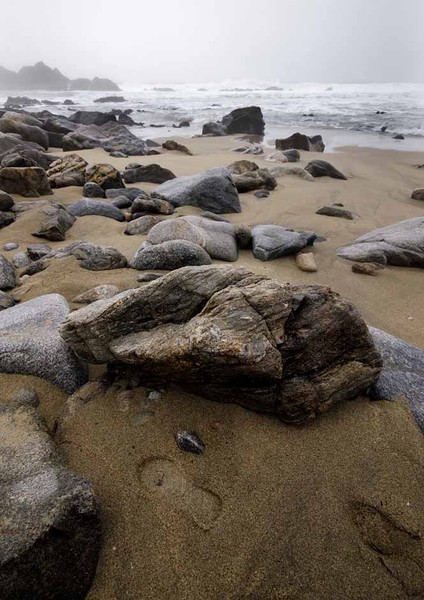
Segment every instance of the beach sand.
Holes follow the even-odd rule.
[[[163,599],[248,600],[396,600],[411,597],[424,598],[424,548],[419,533],[424,521],[424,446],[422,436],[403,402],[372,402],[365,397],[340,406],[305,427],[293,427],[233,405],[215,403],[173,390],[164,391],[156,402],[148,401],[146,390],[100,392],[59,427],[56,438],[71,469],[91,479],[102,510],[104,529],[104,546],[90,600]],[[351,263],[335,256],[337,248],[374,229],[424,214],[424,204],[410,199],[412,189],[424,186],[424,170],[417,169],[423,154],[349,147],[325,155],[302,152],[301,166],[314,157],[327,160],[349,177],[348,182],[324,178],[309,183],[293,176],[282,177],[268,199],[257,199],[251,194],[241,194],[242,214],[226,215],[231,222],[250,225],[273,223],[315,232],[327,239],[312,246],[319,272],[306,274],[298,269],[292,256],[264,263],[254,259],[250,251],[241,251],[238,264],[281,281],[328,285],[355,304],[370,324],[424,348],[423,273],[418,269],[388,267],[374,277],[352,273]],[[157,163],[182,176],[245,158],[267,167],[276,165],[256,156],[241,156],[229,150],[241,144],[235,137],[181,139],[193,152],[193,157],[172,151],[159,156],[114,159],[100,149],[78,152],[91,163],[106,162],[122,168],[130,162]],[[113,283],[122,290],[137,286],[137,271],[126,269],[98,272],[84,271],[73,257],[51,261],[47,269],[23,283],[22,301],[52,292],[63,294],[68,300],[98,284]],[[81,217],[69,231],[65,242],[49,244],[56,249],[78,239],[113,246],[131,258],[146,236],[124,236],[125,223],[99,217]],[[36,387],[41,397],[40,409],[52,428],[66,397],[48,383],[28,377],[0,375],[4,401],[19,387]],[[44,241],[32,236],[32,219],[30,210],[0,232],[1,244],[16,240],[24,251],[26,244]],[[178,430],[196,431],[207,445],[203,457],[178,450],[173,437]],[[353,221],[314,214],[317,208],[339,201],[356,216]],[[60,189],[46,199],[68,204],[81,197],[81,188]],[[174,215],[201,213],[194,207],[182,207]],[[156,186],[139,183],[138,187],[150,191]]]

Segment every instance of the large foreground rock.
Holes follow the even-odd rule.
[[[50,187],[46,173],[42,168],[36,167],[17,168],[9,167],[0,168],[0,189],[8,193],[21,195],[25,197],[36,197],[46,195],[50,195],[53,193]]]
[[[157,197],[165,199],[175,206],[191,205],[217,213],[235,213],[242,212],[237,190],[227,169],[219,167],[190,176],[182,176],[166,182],[157,187],[152,193],[152,197]]]
[[[420,429],[424,434],[424,351],[409,343],[376,328],[370,328],[371,335],[383,359],[383,369],[377,382],[372,389],[372,396],[381,400],[397,400],[403,397],[407,401]]]
[[[295,254],[304,247],[312,244],[316,238],[315,232],[299,232],[277,225],[257,225],[252,230],[252,241],[253,253],[256,258],[262,261],[272,260],[280,257]]]
[[[116,362],[124,364],[131,373],[146,379],[165,378],[214,400],[234,402],[262,412],[275,413],[287,421],[303,421],[328,410],[334,403],[355,398],[375,382],[380,372],[381,362],[365,323],[356,309],[328,288],[319,286],[293,286],[255,275],[243,268],[210,266],[181,269],[149,284],[142,289],[125,292],[114,299],[99,302],[71,314],[62,328],[62,336],[77,352],[92,362]]]
[[[361,262],[373,262],[398,266],[424,267],[424,217],[418,217],[402,221],[384,228],[375,230],[358,238],[349,245],[339,249],[336,254],[346,259]]]
[[[33,375],[50,381],[68,393],[72,393],[87,381],[87,371],[83,363],[78,359],[70,348],[63,340],[58,333],[59,326],[65,319],[69,312],[69,308],[65,299],[57,294],[49,294],[29,301],[0,312],[0,373],[11,373],[25,375]]]
[[[37,396],[28,391],[23,390],[11,404],[0,404],[0,506],[1,510],[0,549],[0,596],[3,600],[63,598],[82,600],[86,597],[95,574],[101,539],[101,526],[98,506],[90,482],[68,470],[51,439],[45,424],[37,412]]]

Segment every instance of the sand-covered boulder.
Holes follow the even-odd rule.
[[[327,176],[333,178],[342,180],[346,180],[348,178],[339,171],[332,165],[329,162],[321,160],[312,160],[307,163],[305,170],[309,172],[313,177],[320,177]]]
[[[293,149],[309,151],[316,152],[324,152],[325,146],[321,135],[317,135],[312,137],[307,136],[298,132],[287,138],[281,139],[277,139],[275,143],[277,150],[289,150]]]
[[[232,180],[231,175],[226,169],[218,167],[190,176],[182,176],[166,182],[157,187],[152,193],[152,197],[157,197],[165,199],[175,206],[191,205],[217,213],[232,213],[242,212],[237,190]]]
[[[83,198],[67,206],[67,209],[71,215],[76,217],[96,215],[111,218],[117,221],[121,222],[125,220],[123,213],[117,207],[110,203],[104,201],[87,198]]]
[[[69,307],[65,299],[57,294],[49,294],[30,300],[0,313],[0,373],[11,373],[25,375],[33,375],[50,381],[68,393],[72,393],[87,381],[87,371],[85,366],[75,355],[72,350],[64,341],[58,333],[58,328],[65,319],[69,312]]]
[[[405,341],[378,329],[370,327],[370,331],[375,344],[383,359],[383,369],[378,380],[372,389],[372,397],[382,400],[392,400],[405,399],[410,407],[412,413],[420,429],[424,434],[424,351],[417,347]]]
[[[262,261],[272,260],[280,257],[295,254],[305,246],[313,244],[316,237],[315,232],[299,232],[277,225],[257,225],[252,230],[252,239],[253,253],[256,258]]]
[[[113,360],[124,365],[122,371],[138,374],[145,379],[163,377],[213,400],[236,402],[248,408],[279,415],[282,420],[303,421],[326,411],[337,402],[355,398],[377,380],[381,366],[381,360],[364,321],[354,307],[328,288],[320,286],[293,286],[253,274],[246,269],[211,267],[181,269],[140,289],[121,294],[115,299],[99,302],[70,315],[62,329],[63,338],[80,354],[93,362]]]
[[[58,188],[72,186],[83,186],[85,182],[85,171],[88,164],[82,157],[76,154],[70,154],[51,163],[47,171],[47,175],[51,188]]]
[[[74,224],[76,219],[63,205],[54,203],[50,206],[42,208],[35,212],[33,221],[34,223],[34,228],[32,232],[32,235],[50,240],[51,241],[64,241],[67,230]]]
[[[276,178],[288,176],[293,176],[298,177],[306,181],[313,182],[314,178],[310,173],[303,168],[298,166],[284,166],[280,165],[275,167],[271,167],[269,170],[272,176]]]
[[[0,118],[0,132],[7,134],[17,134],[24,140],[30,142],[34,142],[46,150],[49,148],[49,141],[47,133],[39,127],[26,124],[16,119],[8,118],[2,117],[4,118]]]
[[[372,262],[397,266],[424,267],[424,217],[418,217],[399,222],[384,228],[375,230],[360,237],[350,244],[339,249],[337,253],[340,257],[359,262]]]
[[[161,184],[176,177],[174,173],[168,169],[164,168],[157,164],[143,165],[138,165],[130,164],[125,169],[123,173],[123,178],[125,183],[146,182]]]
[[[19,599],[70,598],[82,600],[86,597],[94,577],[101,543],[101,528],[99,510],[91,483],[66,468],[63,459],[51,438],[45,423],[37,413],[38,395],[23,389],[12,402],[5,404],[0,403],[0,495],[1,514],[0,597],[5,600]],[[16,309],[9,309],[5,314]]]
[[[232,177],[234,183],[239,193],[249,192],[260,189],[273,190],[277,185],[277,181],[266,168],[261,168],[256,170],[246,172],[242,174],[233,174]]]
[[[259,166],[252,161],[246,160],[241,160],[235,161],[231,163],[226,167],[229,172],[233,175],[239,175],[250,172],[258,170]]]
[[[16,285],[16,276],[15,271],[12,264],[2,255],[0,255],[0,290],[5,290],[14,288]]]
[[[8,193],[20,195],[26,197],[37,197],[45,195],[49,195],[53,193],[49,184],[46,173],[42,168],[36,167],[17,168],[13,167],[4,167],[0,169],[0,189]]]
[[[211,264],[211,259],[208,253],[199,245],[187,240],[176,239],[167,241],[153,245],[149,245],[143,244],[137,251],[130,263],[131,268],[142,270],[170,270],[179,269],[186,266],[198,266]]]
[[[85,182],[92,182],[97,184],[104,190],[121,188],[125,187],[120,172],[115,167],[109,164],[96,164],[86,168],[85,173]]]
[[[138,197],[148,195],[144,191],[139,188],[133,187],[128,187],[124,188],[110,189],[105,190],[106,198],[114,200],[118,197],[122,196],[126,196],[132,202]]]

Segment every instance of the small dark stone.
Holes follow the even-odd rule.
[[[405,139],[404,135],[400,134],[397,134],[391,137],[394,139],[397,140],[403,140]]]
[[[351,212],[343,208],[339,208],[338,206],[324,206],[316,211],[316,214],[329,216],[332,217],[345,218],[343,219],[353,220],[353,216]]]
[[[196,454],[203,454],[205,446],[201,439],[197,436],[198,435],[194,432],[179,431],[181,432],[177,432],[175,437],[177,445],[180,449],[186,452],[190,452]]]

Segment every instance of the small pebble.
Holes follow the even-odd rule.
[[[205,446],[201,439],[197,435],[195,432],[179,431],[181,432],[177,432],[175,436],[177,445],[180,449],[186,452],[190,452],[196,454],[203,454]]]
[[[12,243],[7,243],[3,246],[3,250],[6,251],[11,251],[16,249],[19,248],[19,245],[20,244],[11,242]]]
[[[307,272],[317,272],[318,270],[313,253],[309,252],[310,253],[301,253],[296,255],[296,264],[300,270]]]

